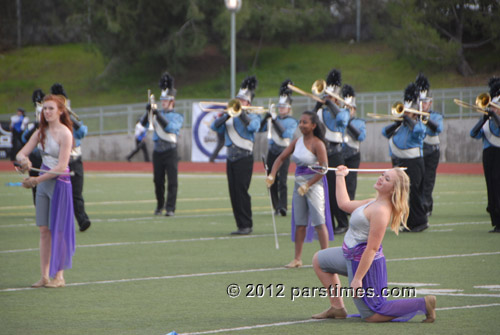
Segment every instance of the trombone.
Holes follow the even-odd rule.
[[[409,108],[405,108],[404,104],[402,102],[396,101],[392,106],[391,111],[392,115],[396,116],[397,117],[401,117],[403,116],[405,112],[413,113],[419,115],[429,117],[430,113],[417,110]]]
[[[249,113],[259,114],[267,112],[269,109],[259,106],[242,106],[240,101],[237,99],[232,99],[227,103],[215,102],[211,102],[203,101],[199,103],[200,108],[205,112],[226,112],[232,117],[238,117],[244,109]],[[208,108],[204,106],[206,105],[214,106],[219,106],[223,108]]]
[[[491,97],[489,93],[481,93],[483,94],[479,94],[476,98],[475,105],[466,102],[458,99],[454,99],[453,102],[459,106],[471,109],[477,112],[482,113],[486,115],[488,115],[487,108],[490,106],[500,109],[500,105],[491,102]]]
[[[381,120],[401,121],[403,121],[403,118],[392,115],[382,115],[374,113],[367,113],[366,115],[374,119]]]
[[[318,84],[318,88],[316,90],[315,88],[315,84],[321,80],[318,80],[313,83],[312,89],[311,89],[313,93],[318,94],[316,95],[303,91],[303,90],[289,83],[288,88],[295,92],[300,94],[311,98],[316,101],[324,104],[326,102],[317,96],[317,95],[321,94],[324,89],[324,87],[322,90],[321,87],[321,83]],[[324,85],[326,86],[326,81]],[[321,93],[319,90],[321,89]]]

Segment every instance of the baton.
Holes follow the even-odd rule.
[[[30,170],[38,172],[46,173],[56,175],[73,176],[75,175],[73,171],[67,172],[57,172],[48,170],[38,169],[39,168],[30,167]],[[21,164],[14,162],[14,165],[16,168],[17,171],[17,167],[21,167]]]
[[[275,220],[274,209],[272,202],[272,199],[270,191],[270,190],[271,189],[266,186],[270,200],[271,207],[271,211],[273,224],[274,233],[276,250],[277,249],[279,249],[279,245],[276,226]],[[268,174],[268,167],[265,160],[265,156],[263,154],[262,159],[262,160],[266,173],[266,177]]]
[[[325,174],[329,171],[336,171],[339,169],[331,167],[326,167],[319,165],[310,165],[307,167],[317,173],[324,174]],[[393,168],[385,169],[354,169],[348,168],[349,173],[350,172],[368,172],[366,173],[375,172],[384,172],[392,169]],[[406,170],[408,168],[404,167],[394,167],[402,170]]]

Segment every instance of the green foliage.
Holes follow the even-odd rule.
[[[498,19],[500,12],[498,1],[458,1],[448,0],[444,1],[438,0],[390,0],[387,5],[388,22],[384,22],[379,28],[386,41],[401,55],[410,55],[415,58],[446,66],[451,65],[457,66],[460,73],[469,76],[472,72],[462,50],[469,48],[476,48],[486,44],[496,48],[500,42],[500,23]]]

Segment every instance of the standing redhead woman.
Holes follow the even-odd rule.
[[[292,239],[295,243],[295,258],[284,267],[293,268],[302,266],[301,258],[304,241],[310,242],[316,230],[321,249],[327,249],[329,240],[333,240],[333,230],[328,200],[328,186],[324,175],[315,173],[307,167],[311,165],[327,166],[327,157],[324,139],[324,127],[315,113],[307,111],[302,114],[299,123],[299,128],[303,136],[296,139],[281,153],[275,161],[271,171],[266,180],[267,187],[271,187],[275,180],[276,174],[283,162],[291,155],[293,160],[297,165],[295,176],[295,183],[292,201]]]
[[[346,187],[345,178],[349,172],[347,167],[339,166],[336,172],[336,197],[340,208],[347,213],[352,213],[349,224],[349,228],[344,238],[344,242],[342,247],[331,248],[317,252],[313,259],[313,267],[322,284],[329,290],[330,308],[321,313],[311,316],[316,319],[333,318],[346,318],[347,314],[342,298],[339,274],[348,277],[350,285],[354,293],[361,289],[368,294],[354,298],[354,302],[364,320],[370,322],[381,322],[394,320],[401,321],[406,321],[412,318],[417,314],[426,314],[426,319],[422,322],[433,322],[436,316],[435,312],[436,300],[435,296],[428,296],[424,298],[402,299],[388,301],[383,295],[383,291],[387,286],[387,275],[385,258],[382,249],[382,243],[388,224],[397,235],[401,224],[406,227],[406,222],[409,214],[408,201],[410,183],[408,177],[403,170],[397,168],[385,171],[378,179],[374,187],[377,192],[376,198],[358,201],[350,200]],[[375,297],[368,297],[372,289]]]
[[[43,110],[40,121],[40,127],[16,156],[17,161],[22,165],[20,169],[23,173],[31,168],[31,163],[27,156],[38,146],[42,156],[42,170],[48,170],[53,173],[42,173],[37,177],[26,178],[23,182],[23,187],[30,188],[37,186],[36,197],[36,223],[40,231],[40,257],[41,279],[31,286],[36,288],[41,287],[63,287],[65,283],[62,270],[71,268],[73,255],[75,250],[75,240],[72,190],[68,165],[73,144],[72,125],[65,103],[65,97],[57,95],[47,95],[43,101]]]

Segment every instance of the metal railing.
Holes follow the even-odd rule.
[[[119,133],[133,134],[136,121],[145,113],[145,103],[117,105],[73,109],[89,129],[88,135],[103,135]],[[477,112],[460,107],[453,102],[454,98],[473,104],[478,94],[488,91],[487,87],[465,87],[461,88],[432,90],[433,98],[433,110],[441,112],[445,118],[469,118],[478,116]],[[366,117],[366,113],[390,114],[391,107],[394,102],[403,100],[403,91],[392,91],[390,92],[358,93],[356,99],[358,117],[364,118],[368,121],[379,122]],[[200,99],[176,100],[176,111],[184,116],[183,128],[191,128],[192,122],[191,116],[192,104],[201,101],[218,101],[225,102],[224,99]],[[293,93],[293,116],[298,119],[304,110],[310,110],[315,106],[316,102],[310,98]],[[270,100],[277,104],[277,97],[267,98],[255,98],[252,105],[268,107]]]

